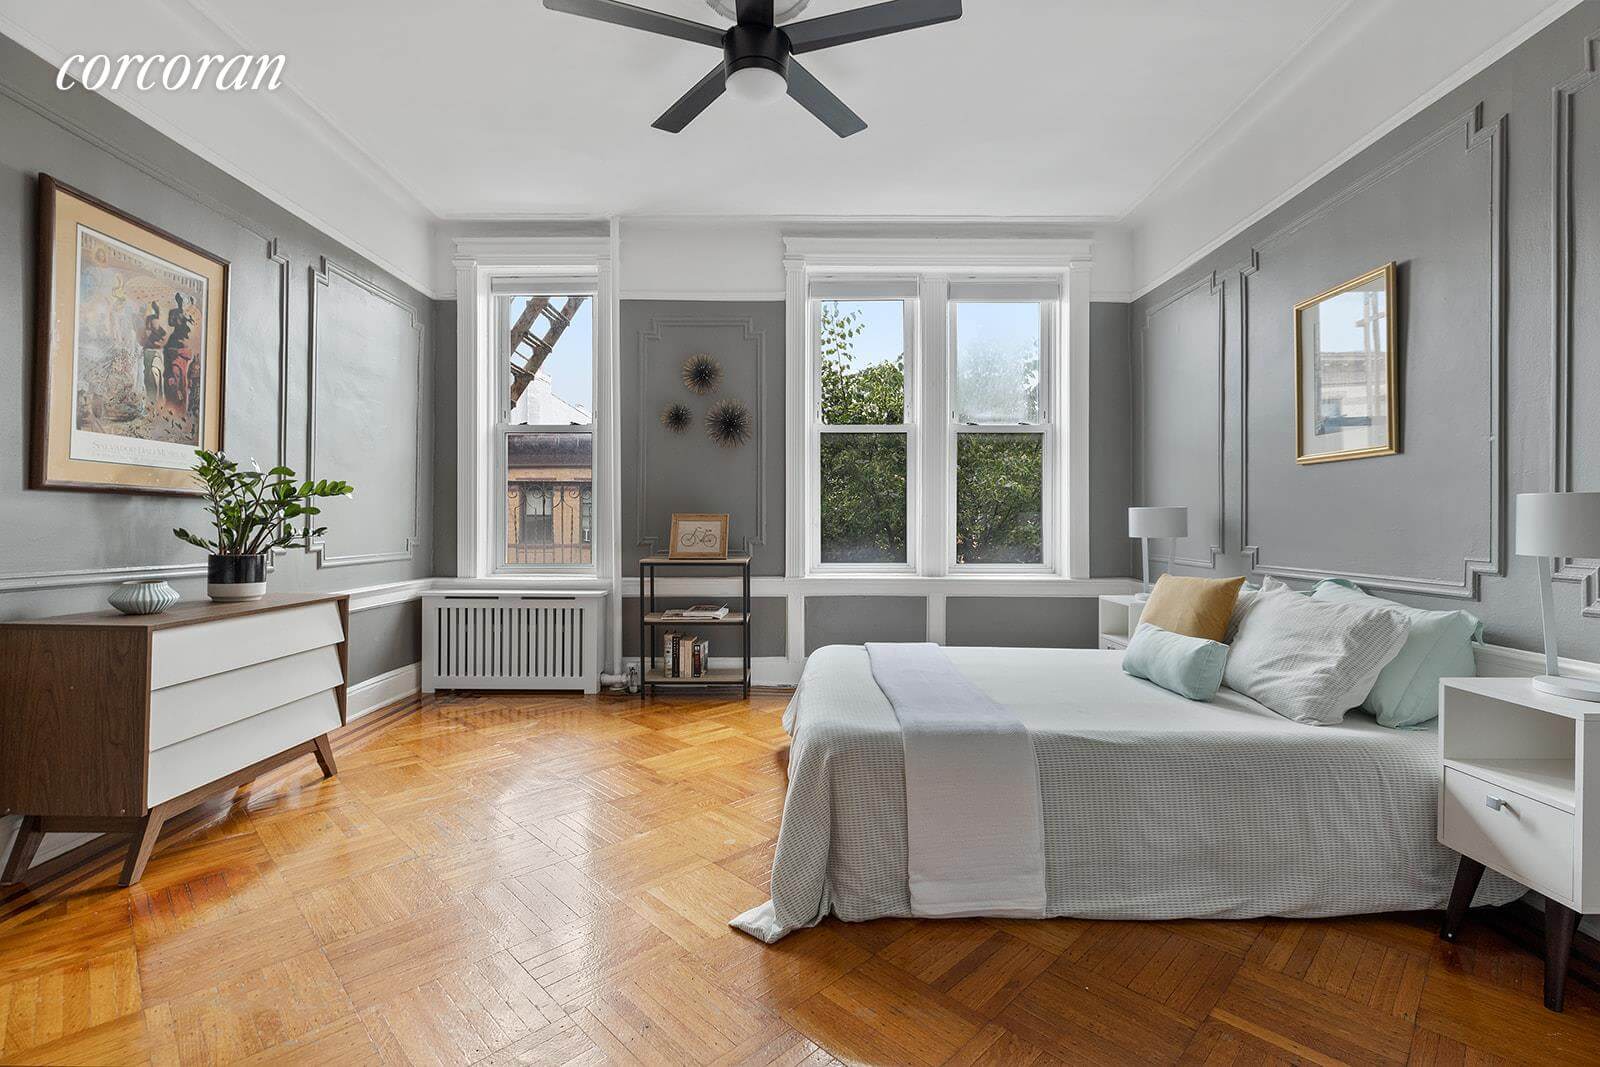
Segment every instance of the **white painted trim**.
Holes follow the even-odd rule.
[[[1132,300],[1139,299],[1192,268],[1201,260],[1296,197],[1434,103],[1502,58],[1577,5],[1581,0],[1556,0],[1536,16],[1423,93],[1405,107],[1282,193],[1191,253],[1178,259],[1175,264],[1159,272],[1151,281],[1141,283],[1136,275]],[[1186,167],[1172,171],[1118,221],[1137,224],[1137,209],[1167,186],[1181,183],[1193,168]],[[1201,142],[1185,157],[1195,163],[1205,154],[1202,150],[1207,142]],[[1279,83],[1279,95],[1293,85],[1290,79]],[[1213,136],[1227,135],[1231,130],[1219,128]],[[1272,106],[1269,98],[1262,106]]]
[[[784,236],[785,258],[797,257],[809,272],[837,269],[868,271],[948,270],[953,272],[1000,271],[1065,270],[1072,262],[1089,260],[1094,252],[1092,239],[962,238],[857,238]]]
[[[638,290],[634,291],[623,291],[620,295],[620,300],[691,302],[775,302],[785,300],[786,290]]]
[[[163,578],[168,580],[202,576],[207,572],[206,564],[171,564],[38,572],[0,578],[0,593],[5,593],[110,584],[145,578]]]
[[[384,707],[420,693],[421,663],[412,663],[348,686],[346,720],[347,724]]]
[[[1092,290],[1092,262],[1080,261],[1069,265],[1066,278],[1064,308],[1065,327],[1063,331],[1065,358],[1058,374],[1066,393],[1063,410],[1067,412],[1065,462],[1058,467],[1065,476],[1058,495],[1065,498],[1066,506],[1057,512],[1065,521],[1057,523],[1066,544],[1064,574],[1073,579],[1087,578],[1090,573],[1090,517],[1091,513],[1090,436],[1090,294]]]
[[[1094,598],[1105,595],[1129,595],[1141,589],[1137,580],[1130,578],[1069,579],[1053,575],[989,575],[967,572],[957,575],[936,576],[879,574],[817,575],[798,577],[754,576],[751,582],[752,598],[772,597],[843,596],[887,597],[901,596],[1064,597]],[[741,591],[740,579],[691,578],[661,578],[657,583],[657,595],[737,597]],[[639,579],[629,576],[621,582],[622,596],[631,598],[640,595]]]
[[[350,600],[349,610],[352,614],[394,605],[408,603],[419,599],[436,585],[437,579],[424,578],[357,588],[345,591]]]
[[[1474,648],[1479,676],[1494,677],[1533,677],[1547,673],[1542,652],[1485,644]],[[1585,680],[1600,681],[1600,663],[1562,657],[1559,661],[1561,675]]]

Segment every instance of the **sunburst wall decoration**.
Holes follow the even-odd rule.
[[[725,400],[714,405],[706,415],[707,434],[714,443],[722,447],[733,448],[745,444],[752,435],[752,420],[749,410],[738,400]]]
[[[710,354],[701,353],[689,356],[682,366],[682,381],[686,388],[699,395],[704,395],[715,390],[722,379],[722,368]]]
[[[672,403],[662,410],[659,417],[662,425],[674,433],[682,433],[689,427],[693,420],[693,413],[687,406],[681,403]]]

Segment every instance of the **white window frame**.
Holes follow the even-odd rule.
[[[816,521],[807,524],[807,572],[826,575],[865,574],[916,574],[918,553],[918,429],[917,410],[919,294],[914,277],[873,279],[819,279],[808,295],[807,360],[809,382],[807,408],[807,500],[820,502],[820,451],[824,434],[903,434],[907,458],[905,515],[907,538],[907,559],[903,562],[861,563],[828,563],[821,560],[821,514],[816,509]],[[822,303],[833,301],[897,301],[903,304],[903,335],[904,389],[902,423],[898,425],[852,424],[824,426],[821,416],[821,354],[819,348]],[[829,283],[838,281],[848,288],[829,288]],[[847,292],[851,295],[828,295]]]
[[[989,292],[979,296],[950,296],[947,286],[946,313],[948,332],[945,348],[945,372],[949,401],[945,423],[946,508],[944,517],[945,565],[949,574],[1025,575],[1058,573],[1060,530],[1062,411],[1057,403],[1060,350],[1061,293],[1056,279],[1041,276],[982,280]],[[1043,530],[1040,563],[960,563],[956,560],[958,455],[959,437],[963,434],[1030,434],[1042,437],[1042,492]],[[959,312],[961,303],[1036,303],[1040,309],[1040,421],[1033,423],[1010,424],[958,422],[955,407]],[[1043,285],[1050,292],[1033,292]]]
[[[890,239],[785,237],[788,363],[787,386],[787,577],[804,579],[931,577],[978,583],[1088,577],[1088,325],[1093,243],[1076,239]],[[916,323],[908,338],[906,431],[908,435],[909,562],[902,566],[821,564],[818,446],[820,360],[816,348],[817,297],[849,278],[867,300],[872,280],[903,282],[908,276],[917,280]],[[1027,297],[1042,302],[1041,405],[1045,416],[1045,540],[1041,564],[956,564],[955,559],[956,432],[1017,432],[1018,427],[956,427],[952,399],[955,352],[953,284],[959,294],[975,283],[1000,288],[1011,283],[1030,293],[1050,286],[1056,298]]]
[[[546,433],[576,434],[585,433],[591,437],[591,467],[598,465],[596,414],[598,410],[599,368],[603,356],[598,323],[600,309],[597,276],[544,274],[531,277],[502,276],[491,287],[491,312],[494,324],[491,348],[499,365],[494,369],[495,405],[494,484],[504,487],[509,484],[508,444],[512,435]],[[526,296],[589,296],[597,328],[592,333],[591,395],[588,402],[592,420],[586,425],[554,424],[513,424],[508,420],[511,408],[509,367],[511,354],[510,342],[509,297]],[[494,551],[490,573],[498,575],[568,575],[599,576],[598,563],[592,549],[590,564],[511,564],[504,559],[509,542],[508,509],[500,506],[495,513]],[[591,489],[599,475],[591,468]]]
[[[456,241],[458,376],[458,461],[457,576],[464,580],[537,581],[540,588],[618,588],[621,507],[618,312],[615,278],[616,234],[606,237],[534,238],[471,238]],[[591,433],[593,437],[593,549],[591,565],[505,565],[506,509],[505,432],[574,431],[575,427],[508,427],[506,381],[495,287],[525,282],[545,291],[592,292],[595,353]],[[620,640],[620,603],[608,610],[612,616],[613,650]]]

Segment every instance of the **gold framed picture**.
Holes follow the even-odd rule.
[[[197,448],[219,449],[222,445],[228,262],[46,175],[39,176],[39,249],[30,486],[41,488],[197,495],[200,491],[190,472]]]
[[[727,559],[729,514],[676,514],[672,514],[669,550],[669,559]]]
[[[1395,320],[1396,266],[1393,261],[1294,306],[1294,331],[1297,463],[1306,464],[1389,455],[1399,453],[1398,414],[1400,401]]]

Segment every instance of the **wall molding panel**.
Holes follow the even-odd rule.
[[[748,405],[753,409],[755,422],[753,441],[756,453],[756,501],[755,536],[745,538],[746,550],[768,544],[768,484],[767,473],[768,445],[767,332],[757,328],[754,317],[733,315],[717,317],[651,316],[647,328],[638,332],[636,380],[640,392],[637,425],[638,442],[635,459],[635,546],[653,553],[659,550],[661,538],[645,532],[649,485],[648,430],[657,417],[656,408],[646,395],[649,381],[650,345],[664,341],[663,330],[675,329],[733,328],[742,330],[741,341],[752,346],[755,363],[756,402]],[[699,423],[685,432],[700,432]]]
[[[1148,310],[1144,316],[1135,353],[1134,382],[1136,432],[1134,436],[1134,499],[1144,505],[1160,503],[1147,497],[1150,479],[1149,470],[1152,449],[1145,444],[1150,422],[1147,417],[1148,391],[1150,384],[1150,327],[1157,316],[1174,308],[1192,296],[1206,295],[1215,301],[1216,417],[1216,525],[1205,557],[1184,557],[1175,551],[1165,556],[1151,552],[1152,563],[1216,570],[1218,558],[1225,553],[1227,501],[1226,479],[1228,378],[1226,364],[1226,327],[1227,307],[1225,279],[1217,272],[1211,271],[1199,277]]]
[[[1505,234],[1506,116],[1485,125],[1480,105],[1449,122],[1256,243],[1238,267],[1241,363],[1239,390],[1241,468],[1239,514],[1242,551],[1250,570],[1283,578],[1309,580],[1340,576],[1372,589],[1458,599],[1479,600],[1484,575],[1504,575],[1506,514],[1505,435],[1506,317]],[[1251,524],[1252,408],[1250,398],[1252,375],[1252,299],[1276,248],[1332,215],[1338,209],[1452,144],[1460,146],[1459,160],[1469,161],[1486,152],[1487,188],[1480,192],[1487,237],[1482,298],[1486,301],[1488,332],[1484,347],[1488,355],[1487,408],[1484,424],[1487,469],[1482,483],[1486,550],[1462,558],[1459,577],[1410,573],[1378,567],[1360,570],[1304,559],[1273,557],[1268,543]],[[1400,316],[1401,430],[1402,457],[1413,400],[1408,380],[1415,376],[1405,344],[1407,317],[1413,313],[1408,260],[1402,259],[1396,314]],[[1271,415],[1292,418],[1292,403]],[[1294,503],[1280,498],[1273,502],[1280,511]],[[1386,458],[1352,463],[1384,463]]]
[[[421,398],[426,394],[423,349],[424,331],[422,321],[414,305],[323,255],[319,266],[309,268],[309,326],[307,368],[306,479],[317,479],[319,353],[322,331],[320,316],[324,301],[318,295],[337,279],[351,285],[373,298],[391,305],[405,315],[405,329],[415,338],[411,348],[414,366],[410,375],[416,400],[412,418],[399,420],[411,440],[413,457],[411,479],[410,528],[400,549],[337,554],[330,550],[326,538],[309,540],[304,551],[315,556],[317,569],[410,561],[420,543],[422,444],[416,427],[421,416]],[[353,479],[358,496],[362,492],[358,476]],[[312,519],[308,515],[305,528],[309,531]]]
[[[1551,232],[1553,267],[1552,337],[1555,365],[1552,380],[1553,471],[1555,491],[1569,491],[1580,487],[1575,477],[1574,422],[1577,414],[1573,392],[1573,367],[1580,333],[1575,320],[1584,301],[1574,292],[1579,264],[1578,218],[1600,211],[1600,203],[1579,204],[1580,162],[1595,167],[1593,152],[1581,157],[1574,149],[1577,101],[1582,94],[1600,98],[1600,33],[1583,40],[1583,70],[1552,89],[1552,215]],[[1554,578],[1581,586],[1582,615],[1600,618],[1600,560],[1567,559],[1561,560]],[[1587,292],[1590,301],[1600,295],[1600,285]],[[1600,188],[1600,174],[1589,183]],[[1600,101],[1587,106],[1600,107]]]

